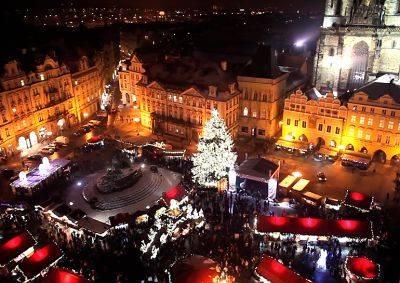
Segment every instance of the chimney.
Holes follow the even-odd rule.
[[[232,84],[231,82],[228,86],[230,95],[231,94],[234,94],[236,89],[235,87],[236,85],[234,81]]]
[[[223,71],[227,71],[227,61],[226,60],[222,60],[220,63],[220,67]]]
[[[216,97],[217,95],[217,87],[215,86],[210,85],[209,88],[209,96],[212,97]]]

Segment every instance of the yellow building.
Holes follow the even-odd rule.
[[[373,82],[364,86],[353,96],[349,99],[347,107],[348,109],[346,129],[344,133],[343,142],[347,149],[351,149],[370,154],[376,161],[393,160],[397,160],[400,156],[400,87],[397,80],[397,76],[389,75],[384,75]]]
[[[315,145],[325,145],[339,150],[343,150],[366,153],[376,161],[382,162],[391,161],[400,161],[400,86],[393,75],[385,75],[359,89],[347,102],[347,106],[343,106],[339,100],[334,98],[332,92],[318,99],[308,99],[306,95],[298,91],[285,100],[285,105],[282,123],[282,138],[290,141],[297,140],[309,142]]]
[[[180,59],[167,59],[161,64],[150,64],[146,67],[141,81],[137,85],[142,125],[151,129],[156,134],[161,135],[171,141],[176,141],[182,144],[187,145],[197,141],[204,124],[211,116],[211,109],[217,109],[221,118],[223,118],[232,136],[236,136],[238,125],[239,92],[235,86],[235,81],[222,66],[212,62],[200,61],[192,58]]]
[[[21,69],[17,61],[11,61],[4,66],[4,73],[1,79],[2,90],[0,94],[0,107],[1,111],[0,128],[0,147],[4,154],[11,154],[19,150],[23,151],[34,146],[43,139],[56,134],[65,127],[76,122],[76,114],[73,101],[73,92],[71,80],[71,75],[68,69],[64,64],[59,65],[58,62],[46,56],[42,64],[36,67],[36,70],[26,73]]]
[[[74,96],[78,120],[80,121],[84,120],[90,117],[98,111],[100,99],[101,95],[104,90],[102,79],[97,66],[90,66],[89,59],[84,55],[79,61],[78,67],[77,71],[72,74]]]
[[[289,96],[289,98],[285,99],[285,103],[282,124],[282,137],[288,140],[298,140],[311,143],[314,145],[324,145],[328,147],[337,148],[342,144],[342,133],[344,129],[347,116],[347,108],[341,105],[340,101],[334,98],[332,93],[328,93],[326,97],[323,97],[317,100],[308,99],[306,95],[299,90]]]

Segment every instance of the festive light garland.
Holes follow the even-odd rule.
[[[203,131],[203,136],[201,137],[197,147],[198,153],[194,154],[192,159],[193,163],[193,167],[192,171],[195,181],[202,186],[211,187],[215,187],[220,180],[228,176],[227,168],[231,168],[235,164],[237,157],[236,153],[232,152],[233,146],[233,141],[228,131],[224,121],[220,118],[216,109],[213,109],[211,118],[205,125]]]

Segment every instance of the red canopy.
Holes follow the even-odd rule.
[[[1,244],[0,249],[0,265],[4,265],[6,264],[23,253],[28,249],[34,245],[35,243],[34,239],[31,237],[29,233],[25,232],[22,233],[17,235],[7,240]]]
[[[276,260],[268,256],[264,255],[261,260],[256,269],[257,274],[270,282],[277,283],[307,283],[312,282],[302,277]]]
[[[49,266],[59,259],[62,256],[62,252],[53,242],[35,250],[35,252],[25,259],[19,264],[20,268],[25,275],[28,279],[32,278],[41,272],[41,271]]]
[[[344,202],[345,205],[352,206],[361,209],[366,210],[370,210],[373,201],[372,197],[359,192],[358,192],[347,190]]]
[[[217,266],[216,262],[208,258],[201,256],[196,255],[176,263],[173,265],[170,271],[172,283],[213,283],[213,279],[219,275],[216,268]]]
[[[87,283],[92,282],[82,277],[69,271],[59,268],[51,268],[50,270],[44,279],[44,283]]]
[[[257,216],[257,232],[266,233],[278,232],[283,233],[316,236],[333,236],[340,237],[363,238],[372,238],[371,224],[369,221],[347,220],[333,220],[329,219],[307,218],[281,217],[275,216]]]
[[[346,258],[346,262],[345,264],[346,268],[351,274],[351,275],[355,276],[359,279],[368,280],[378,279],[379,275],[379,265],[378,265],[372,261],[365,257],[350,257],[350,256]],[[357,278],[352,278],[355,279]]]
[[[163,193],[163,198],[167,205],[169,205],[172,199],[174,199],[178,201],[182,200],[186,194],[186,193],[185,189],[178,185],[169,189],[169,190]]]

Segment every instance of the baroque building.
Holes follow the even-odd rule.
[[[320,37],[317,44],[317,50],[314,61],[313,83],[316,88],[325,92],[332,91],[339,94],[349,91],[353,91],[382,74],[398,74],[400,65],[397,59],[400,55],[400,0],[326,0],[325,15]]]

